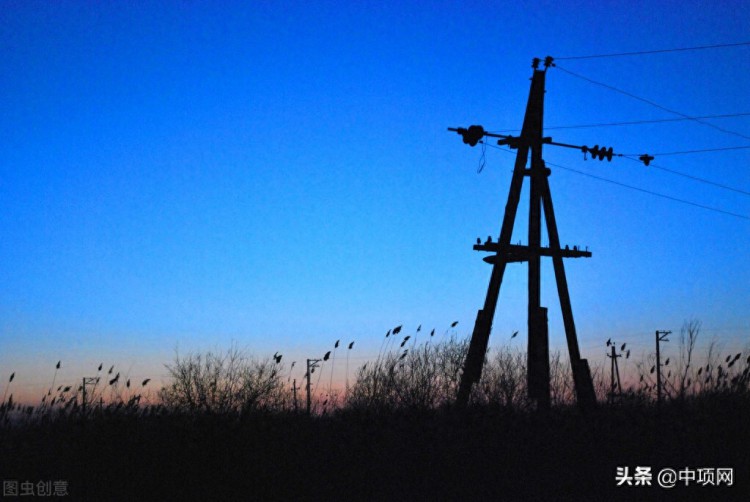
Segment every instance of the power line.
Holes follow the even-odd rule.
[[[743,215],[704,205],[652,191],[626,184],[605,178],[567,167],[547,162],[547,165],[552,166],[606,182],[626,188],[637,191],[685,204],[743,219],[750,220],[750,216]]]
[[[741,113],[708,115],[660,119],[647,119],[630,121],[626,121],[603,123],[554,126],[545,126],[545,130],[553,130],[576,129],[593,128],[619,126],[637,125],[683,121],[701,119],[731,118],[750,116],[750,112],[745,112]],[[494,130],[487,132],[494,133],[508,133],[521,131],[517,128],[512,129]]]
[[[624,334],[616,334],[618,340],[625,342],[628,346],[632,346],[637,348],[646,347],[650,348],[652,346],[651,339],[654,333],[644,330],[637,332],[632,332]],[[708,333],[720,331],[740,331],[745,332],[750,330],[750,327],[746,326],[712,327],[705,327],[701,326],[700,331],[702,333]],[[582,346],[585,348],[598,348],[604,345],[604,343],[600,341],[591,341]],[[710,343],[710,340],[705,340],[705,343]]]
[[[588,173],[549,162],[545,164],[582,175],[620,186],[677,202],[728,215],[743,219],[750,220],[750,216],[743,215],[704,205],[652,191],[626,184]],[[742,193],[747,193],[740,190],[725,186],[706,180],[663,168],[660,168],[664,170],[687,177]],[[516,152],[493,145],[489,144],[487,145],[514,155]],[[631,160],[636,160],[629,157],[625,157]]]
[[[750,112],[745,112],[741,113],[696,116],[661,119],[650,119],[593,124],[588,124],[561,126],[555,126],[549,127],[545,126],[545,130],[549,130],[558,129],[556,130],[569,129],[592,128],[616,126],[637,125],[656,123],[676,122],[681,121],[701,119],[732,118],[737,117],[750,116]],[[517,131],[520,129],[515,129],[507,131]],[[495,132],[505,132],[503,131],[492,131]]]
[[[569,60],[584,59],[603,58],[629,56],[664,53],[691,51],[710,49],[724,48],[750,45],[750,42],[741,42],[737,43],[721,44],[678,48],[643,51],[626,52],[578,56],[560,57],[555,57],[556,60]]]
[[[750,196],[750,192],[715,182],[702,178],[690,175],[684,173],[651,163],[650,162],[650,167],[683,177],[707,184],[738,193]],[[623,156],[629,160],[641,163],[641,161],[635,158]]]
[[[745,149],[750,149],[750,145],[743,145],[745,146],[723,147],[703,149],[699,149],[679,151],[656,153],[651,154],[657,156],[665,156],[678,155],[700,153],[721,151],[725,151]],[[635,154],[621,154],[624,155],[637,155]]]
[[[703,178],[691,175],[675,170],[664,167],[650,162],[649,166],[672,174],[717,187],[744,195],[750,196],[750,192],[734,187],[716,182]],[[619,154],[617,155],[640,164],[643,162],[639,154]],[[515,154],[510,150],[504,149],[488,143],[488,146],[501,150],[508,153]],[[750,148],[750,147],[737,147],[740,148]],[[665,155],[663,154],[654,154],[657,155]]]
[[[696,122],[720,131],[725,133],[734,135],[746,139],[750,139],[750,136],[745,135],[737,132],[722,128],[711,123],[671,109],[654,102],[618,88],[589,78],[566,69],[556,64],[553,65],[553,66],[575,77],[586,81],[593,84],[598,85],[619,93],[648,104],[652,106],[668,112]]]
[[[741,194],[750,196],[750,192],[745,190],[691,175],[655,164],[652,161],[649,166],[669,173],[696,181]],[[745,148],[750,148],[750,146],[745,147],[740,147],[713,149],[698,150],[681,152],[661,153],[653,154],[656,156],[673,155],[685,153],[692,153],[722,150],[727,150]],[[635,162],[642,163],[638,154],[622,154],[622,157]]]

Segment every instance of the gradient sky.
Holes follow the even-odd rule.
[[[133,376],[161,378],[175,351],[225,349],[234,343],[261,357],[280,350],[290,360],[321,356],[338,339],[357,342],[351,356],[358,364],[377,352],[386,330],[401,323],[411,335],[419,324],[442,335],[456,319],[456,335],[468,336],[484,299],[490,268],[471,247],[477,236],[498,235],[514,157],[488,147],[484,171],[477,175],[481,149],[468,147],[445,128],[480,124],[495,132],[521,128],[533,59],[744,42],[750,40],[750,4],[740,1],[572,2],[64,2],[2,1],[0,13],[0,380],[16,370],[19,388],[48,385],[58,359],[64,362],[58,380],[73,381],[113,362]],[[729,348],[750,342],[750,221],[669,200],[552,167],[551,188],[562,243],[590,246],[594,258],[565,261],[581,347],[595,364],[603,361],[604,340],[611,337],[644,353],[652,348],[654,329],[678,330],[685,319],[701,319],[705,338],[714,337]],[[561,67],[692,116],[750,112],[750,46],[614,58],[558,61]],[[750,145],[749,116],[709,120],[737,136],[690,121],[546,131],[556,142],[612,146],[619,153],[654,153]],[[691,202],[750,217],[750,196],[707,185],[624,159],[588,162],[576,151],[545,146],[546,161]],[[673,118],[673,114],[551,68],[547,76],[545,125],[559,126]],[[750,149],[655,158],[658,165],[750,192]],[[526,268],[513,264],[506,272],[491,343],[506,343],[514,330],[526,330]],[[563,348],[564,336],[550,262],[543,262],[543,305],[549,306],[551,343]],[[525,241],[527,204],[523,198],[513,240]]]

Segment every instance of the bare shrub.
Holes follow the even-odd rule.
[[[483,372],[479,387],[482,401],[510,408],[523,408],[527,406],[527,387],[526,366],[527,362],[526,353],[519,350],[514,350],[507,346],[499,348],[493,358],[489,358]]]
[[[224,354],[209,352],[205,354],[189,354],[183,357],[176,353],[174,364],[165,365],[173,381],[163,387],[159,395],[163,404],[177,411],[223,413],[236,413],[261,410],[280,411],[289,405],[289,396],[281,378],[282,366],[272,358],[261,360],[248,357],[236,347],[232,347]]]
[[[346,400],[346,406],[350,408],[369,408],[373,409],[392,408],[417,408],[422,409],[433,408],[452,401],[455,397],[460,377],[460,372],[468,346],[468,341],[452,338],[438,344],[424,343],[399,352],[390,352],[364,365],[358,370],[355,382],[351,388]]]

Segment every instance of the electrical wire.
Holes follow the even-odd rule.
[[[589,78],[566,69],[556,64],[552,66],[572,76],[586,81],[593,84],[601,86],[645,103],[657,108],[712,128],[722,132],[747,139],[750,139],[750,136],[746,135],[717,126],[711,123],[671,109],[654,102],[618,88]]]
[[[750,220],[750,216],[744,215],[697,203],[656,192],[637,187],[581,171],[545,161],[546,165],[555,167],[589,177],[619,186],[669,200],[715,212],[720,213],[742,219]],[[516,154],[513,151],[493,145],[489,144],[487,145],[511,154]],[[700,179],[713,185],[715,183]]]
[[[674,122],[699,119],[733,118],[736,117],[750,116],[750,112],[742,112],[744,113],[723,114],[685,117],[661,119],[649,119],[630,121],[590,124],[554,126],[545,126],[544,130],[557,130],[570,129],[593,128],[617,126],[638,125],[656,123]],[[521,129],[507,129],[505,130],[498,130],[488,131],[494,133],[517,132]]]
[[[699,182],[703,183],[744,195],[750,196],[750,192],[742,189],[716,182],[703,178],[691,175],[650,162],[649,167],[664,171],[669,173]],[[615,154],[618,156],[642,164],[643,162],[640,158],[641,154]],[[512,151],[500,148],[490,144],[489,146],[494,147],[509,153],[513,153]],[[735,147],[738,148],[750,148],[750,147]],[[666,155],[664,154],[653,154],[656,155]],[[700,150],[704,152],[708,150]],[[675,154],[678,152],[672,152]]]
[[[750,220],[750,216],[748,216],[696,203],[683,199],[678,198],[626,184],[598,176],[574,169],[548,162],[546,162],[547,165],[555,167],[596,179],[626,188],[681,203],[720,213],[742,219]]]
[[[653,330],[644,329],[643,331],[616,335],[617,344],[626,343],[628,347],[641,348],[645,347],[649,348],[653,346],[654,332]],[[750,330],[750,327],[744,326],[714,327],[705,327],[701,326],[700,333],[712,333],[724,331],[743,332]],[[604,346],[605,342],[599,342],[590,341],[581,344],[581,349],[595,349]],[[678,330],[675,330],[675,334],[679,336]]]
[[[667,49],[614,53],[578,56],[558,57],[553,58],[556,60],[576,60],[585,59],[604,58],[628,56],[643,55],[661,53],[665,53],[691,51],[710,49],[724,48],[750,45],[750,42],[740,42],[736,43],[720,44],[713,45],[697,46]]]
[[[750,145],[743,145],[745,146],[724,147],[704,149],[699,149],[669,152],[653,153],[650,155],[657,156],[663,156],[680,155],[689,154],[710,152],[725,151],[745,149],[750,149]],[[627,156],[637,154],[621,154]]]
[[[479,142],[482,144],[481,151],[481,155],[478,168],[477,171],[478,174],[481,173],[484,168],[486,164],[486,148],[487,144],[484,140]]]
[[[675,170],[664,167],[650,161],[649,167],[660,170],[692,180],[710,185],[744,195],[750,196],[750,192],[737,188],[703,178],[691,175]],[[743,146],[739,147],[731,147],[673,152],[661,153],[654,153],[653,156],[662,156],[697,153],[729,150],[746,149],[750,148],[750,146]],[[638,162],[640,164],[643,162],[640,154],[620,154],[618,155],[632,161]]]
[[[731,191],[741,194],[750,196],[750,192],[702,178],[694,176],[661,166],[652,162],[648,165],[650,167],[683,177]],[[638,159],[624,154],[623,157],[629,160],[637,162],[640,164],[643,163]]]

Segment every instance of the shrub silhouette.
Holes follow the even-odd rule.
[[[345,402],[346,408],[376,410],[402,408],[425,409],[435,408],[453,401],[460,377],[460,372],[468,346],[468,340],[459,341],[455,337],[441,343],[433,344],[428,342],[397,352],[390,352],[360,367]]]
[[[274,357],[261,360],[248,357],[236,347],[232,347],[224,354],[209,352],[205,354],[189,354],[185,356],[176,355],[174,363],[165,366],[173,380],[161,389],[159,396],[163,404],[169,409],[180,412],[203,412],[219,414],[259,411],[280,411],[288,408],[290,400],[281,375],[284,367]]]

